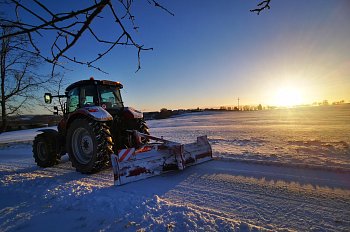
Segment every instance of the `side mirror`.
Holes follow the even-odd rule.
[[[48,104],[52,103],[52,97],[51,93],[45,93],[44,96],[45,103]]]

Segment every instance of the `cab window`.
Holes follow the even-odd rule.
[[[76,111],[79,106],[79,89],[77,88],[75,88],[71,90],[68,94],[68,100],[67,98],[68,104],[68,112],[70,113]]]
[[[101,106],[105,108],[112,109],[118,109],[123,107],[123,104],[120,93],[120,90],[116,88],[113,86],[99,86],[99,90],[101,101]]]
[[[85,86],[80,88],[80,103],[81,107],[89,106],[93,106],[98,105],[98,101],[97,97],[96,86],[92,85],[88,86]]]

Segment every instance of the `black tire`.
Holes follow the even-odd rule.
[[[97,172],[104,168],[109,166],[110,162],[110,156],[113,152],[113,146],[112,137],[109,128],[105,123],[101,122],[94,121],[90,119],[76,119],[71,125],[68,130],[66,139],[67,149],[73,167],[79,172],[88,174]]]
[[[33,156],[38,166],[43,167],[49,167],[54,166],[54,165],[59,163],[60,157],[60,156],[57,151],[57,138],[56,138],[50,134],[44,132],[36,136],[33,142]]]

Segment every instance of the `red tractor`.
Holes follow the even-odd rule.
[[[52,96],[50,93],[45,93],[45,103],[51,103],[53,97],[66,98],[63,111],[63,118],[59,123],[57,127],[58,131],[51,129],[43,129],[35,138],[33,144],[33,155],[38,166],[43,167],[49,167],[57,164],[62,156],[68,153],[70,159],[74,168],[79,172],[84,173],[94,173],[110,165],[110,155],[121,149],[137,146],[140,141],[135,141],[133,134],[129,131],[138,131],[144,134],[149,134],[148,129],[141,112],[129,107],[124,107],[121,96],[120,91],[123,87],[122,83],[103,80],[95,80],[92,78],[89,80],[82,80],[72,84],[66,88],[65,95]],[[146,143],[148,138],[142,138],[141,143]]]

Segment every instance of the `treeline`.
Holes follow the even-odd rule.
[[[60,121],[62,116],[54,115],[24,115],[20,116],[12,116],[8,118],[8,124],[6,128],[6,131],[10,131],[26,129],[38,128],[57,125],[59,121]]]
[[[163,108],[158,112],[159,111],[149,112],[145,112],[143,113],[146,120],[155,119],[165,119],[173,116],[180,115],[186,113],[200,112],[204,111],[198,108],[196,109],[191,109],[183,110],[185,109],[173,110],[169,110],[165,108]]]
[[[217,108],[216,110],[225,111],[253,111],[266,109],[266,107],[264,107],[260,104],[258,105],[244,105],[237,107],[238,106],[232,107],[221,106],[218,110]],[[216,109],[210,109],[206,108],[205,110],[214,110]]]

